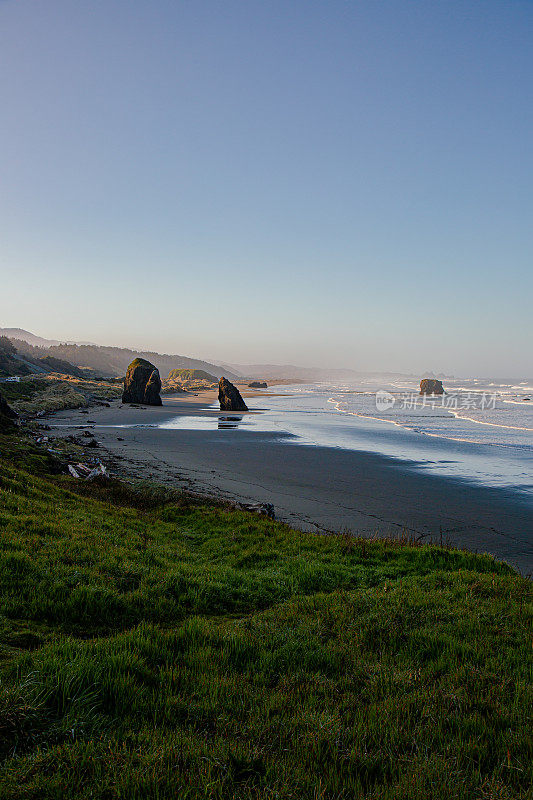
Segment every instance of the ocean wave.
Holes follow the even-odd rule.
[[[533,433],[530,419],[517,419],[514,412],[499,409],[482,411],[485,418],[481,419],[470,409],[436,408],[429,406],[406,410],[402,417],[402,409],[392,410],[380,414],[376,408],[355,407],[346,399],[346,395],[337,392],[329,396],[328,401],[336,412],[359,418],[388,423],[419,434],[461,442],[485,443],[509,447],[515,446],[529,448],[531,444],[529,434]],[[502,415],[509,414],[509,418],[486,418],[491,413]],[[483,426],[487,431],[486,435],[481,433],[479,429],[476,433],[473,426]],[[370,393],[358,393],[363,403]],[[462,426],[460,431],[455,427],[458,422]],[[504,431],[508,431],[512,438],[505,436]],[[521,439],[514,437],[515,431]]]

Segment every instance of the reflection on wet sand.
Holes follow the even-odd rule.
[[[235,416],[218,416],[218,428],[220,429],[237,428],[239,423],[242,422],[243,416]]]

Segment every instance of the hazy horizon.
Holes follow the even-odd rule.
[[[45,337],[181,354],[214,362],[290,364],[371,371],[517,377],[531,375],[532,220],[533,4],[520,2],[379,3],[189,3],[101,0],[73,4],[63,0],[0,1],[0,94],[5,121],[0,132],[0,266],[5,288],[0,299],[0,318],[4,327],[20,327]]]
[[[365,370],[343,364],[337,366],[327,363],[310,362],[305,363],[258,361],[239,362],[233,359],[222,359],[212,358],[204,353],[195,353],[183,352],[176,349],[159,350],[150,346],[134,346],[130,344],[124,344],[118,345],[112,342],[99,342],[87,340],[79,340],[75,341],[70,337],[63,338],[51,335],[44,335],[39,332],[26,330],[14,325],[0,325],[0,336],[4,330],[20,330],[38,337],[63,344],[92,345],[106,347],[121,347],[139,352],[152,352],[161,355],[171,355],[184,356],[214,364],[219,366],[224,365],[235,368],[256,367],[263,366],[285,368],[295,367],[299,369],[313,369],[325,371],[344,370],[358,372],[362,374],[402,374],[406,376],[421,377],[431,376],[443,378],[464,379],[472,378],[476,379],[529,380],[533,380],[533,374],[529,373],[516,374],[506,373],[477,374],[473,373],[464,374],[456,373],[448,373],[444,370],[428,366],[419,370],[377,369]],[[273,371],[270,377],[276,377]]]

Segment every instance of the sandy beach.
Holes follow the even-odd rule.
[[[204,392],[197,395],[164,396],[162,407],[134,407],[115,402],[108,408],[59,412],[49,419],[53,436],[67,436],[83,426],[91,427],[100,445],[99,456],[115,473],[153,480],[207,495],[247,502],[259,501],[273,503],[277,518],[297,527],[318,532],[348,531],[361,536],[398,536],[406,532],[427,541],[444,542],[478,552],[487,552],[507,562],[525,574],[533,572],[532,515],[528,503],[510,491],[476,486],[465,481],[418,473],[409,467],[409,462],[368,452],[329,447],[303,446],[273,433],[213,428],[208,430],[170,429],[154,427],[181,415],[200,417],[217,417],[221,413],[208,407],[215,399],[215,392]],[[253,414],[253,392],[243,392]]]

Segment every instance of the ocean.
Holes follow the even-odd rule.
[[[462,478],[486,485],[515,490],[533,502],[533,386],[527,381],[515,384],[475,379],[445,382],[445,395],[421,398],[418,383],[407,381],[388,381],[369,375],[352,384],[327,382],[304,385],[273,387],[278,397],[253,398],[253,407],[263,410],[259,418],[247,417],[252,427],[285,432],[300,443],[369,451],[408,461],[414,469]]]
[[[182,416],[161,425],[167,428],[233,429],[277,433],[279,437],[304,446],[314,445],[367,451],[402,460],[410,469],[466,480],[485,486],[503,488],[517,493],[517,499],[533,503],[533,387],[530,382],[506,383],[499,381],[472,379],[446,380],[444,395],[424,398],[418,394],[419,384],[405,379],[385,379],[374,375],[360,378],[356,384],[325,382],[270,387],[268,394],[250,399],[249,406],[261,413],[242,415],[223,415],[232,419]]]

